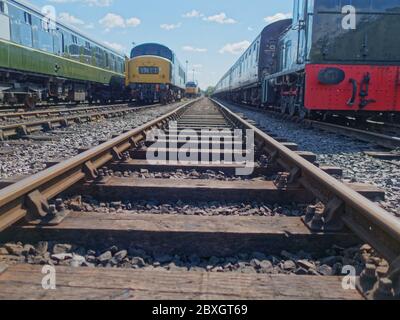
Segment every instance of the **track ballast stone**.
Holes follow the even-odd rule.
[[[373,158],[364,154],[364,151],[373,150],[377,149],[376,145],[363,142],[337,134],[314,129],[306,128],[300,124],[292,122],[288,120],[278,119],[268,114],[250,110],[246,108],[230,104],[226,104],[232,111],[243,114],[250,119],[256,121],[256,127],[268,129],[268,131],[299,145],[299,150],[309,151],[317,154],[317,162],[322,166],[337,166],[343,168],[343,180],[352,182],[369,183],[381,188],[386,192],[386,200],[379,203],[384,209],[400,217],[400,166],[396,163]]]
[[[12,148],[12,153],[0,154],[0,178],[7,178],[17,176],[31,175],[40,171],[46,168],[46,163],[51,161],[69,158],[78,154],[78,149],[98,145],[99,141],[111,139],[114,134],[121,134],[124,130],[133,129],[162,115],[175,109],[178,105],[177,103],[171,105],[155,107],[140,110],[122,117],[105,119],[81,124],[75,124],[66,128],[57,129],[56,133],[48,132],[35,133],[34,136],[47,137],[55,140],[43,141],[31,141],[24,140],[22,144],[15,144],[15,140],[0,142],[0,148]]]

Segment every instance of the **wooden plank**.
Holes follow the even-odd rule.
[[[264,252],[268,254],[279,254],[283,250],[291,250],[295,252],[302,250],[317,253],[324,254],[325,250],[335,245],[346,247],[359,244],[359,240],[352,234],[347,231],[327,234],[312,232],[304,225],[300,217],[220,216],[205,216],[162,214],[138,214],[128,213],[120,214],[86,213],[75,212],[71,214],[57,226],[39,226],[26,224],[12,227],[1,234],[0,239],[4,242],[13,240],[34,243],[42,239],[73,243],[87,246],[99,244],[106,245],[117,245],[121,247],[137,246],[149,252],[161,252],[171,254],[182,254],[189,255],[195,253],[201,257],[222,256],[231,256],[244,252]]]
[[[400,158],[400,153],[396,152],[379,152],[365,151],[364,153],[369,156],[375,158],[385,160],[399,160]]]
[[[56,267],[56,290],[44,290],[41,285],[42,277],[41,266],[18,265],[11,267],[0,276],[0,299],[66,300],[71,299],[85,300],[89,299],[114,300],[120,299],[139,300],[155,299],[166,300],[218,299],[231,300],[294,300],[298,299],[315,300],[358,300],[363,298],[356,290],[344,290],[341,285],[342,277],[330,277],[258,274],[220,273],[168,271],[156,270],[128,270],[105,268],[100,269],[61,267]]]
[[[309,203],[315,199],[313,195],[298,184],[292,184],[284,189],[278,189],[273,181],[254,181],[250,180],[236,181],[223,181],[196,179],[159,179],[151,178],[147,179],[137,178],[109,177],[102,183],[88,183],[75,187],[78,192],[86,193],[112,201],[123,200],[142,200],[173,201],[224,201],[247,202],[258,201],[268,203],[278,203],[285,204],[294,202],[299,203]],[[363,184],[345,184],[362,195],[372,200],[380,199],[384,199],[384,191],[374,186]]]
[[[12,154],[12,153],[16,150],[10,147],[2,147],[4,148],[0,148],[0,156]]]
[[[361,194],[365,197],[371,200],[376,201],[383,201],[385,198],[385,191],[376,186],[368,184],[362,183],[345,183],[345,185],[346,185],[355,191]]]
[[[122,200],[141,200],[176,201],[180,200],[185,201],[230,201],[245,202],[261,201],[267,203],[290,203],[294,202],[307,203],[311,202],[314,197],[305,189],[297,185],[293,185],[286,189],[278,189],[272,181],[223,181],[192,179],[149,179],[109,177],[103,184],[87,183],[81,186],[77,186],[77,192],[88,193],[94,196],[103,198],[111,201]]]

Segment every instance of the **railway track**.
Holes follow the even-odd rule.
[[[381,191],[369,185],[345,183],[340,182],[340,168],[318,167],[315,154],[297,150],[297,145],[275,136],[268,135],[218,102],[205,99],[190,102],[155,120],[103,143],[63,162],[50,164],[48,169],[0,190],[0,262],[0,298],[29,299],[145,299],[149,298],[172,299],[209,298],[220,299],[392,299],[399,296],[400,221],[371,201],[384,197]],[[55,266],[57,290],[42,289],[43,265]],[[346,283],[343,270],[354,271],[355,277]]]
[[[118,104],[95,106],[90,106],[84,107],[86,106],[71,108],[53,108],[45,110],[39,109],[39,110],[16,112],[0,112],[0,120],[5,122],[18,121],[26,119],[31,119],[47,117],[52,116],[58,116],[76,114],[83,112],[91,111],[95,111],[119,108],[129,105],[125,103],[126,104]]]
[[[348,121],[330,119],[329,121],[321,121],[306,119],[301,119],[296,116],[291,116],[287,114],[282,114],[279,109],[273,110],[267,110],[244,104],[240,104],[232,103],[235,105],[260,112],[263,112],[276,118],[290,120],[304,123],[304,125],[329,132],[337,133],[366,142],[373,143],[379,146],[392,150],[400,148],[400,132],[397,125],[393,124],[378,122],[366,122],[365,124],[368,128],[361,128],[360,125],[355,125],[353,121],[347,119]]]
[[[0,140],[18,137],[25,137],[37,131],[50,131],[62,127],[66,127],[72,123],[80,123],[94,121],[103,118],[119,117],[124,115],[144,109],[161,106],[159,104],[139,107],[133,107],[127,104],[123,104],[119,105],[104,106],[90,107],[85,107],[55,110],[55,109],[45,111],[41,110],[28,112],[8,113],[0,114]]]

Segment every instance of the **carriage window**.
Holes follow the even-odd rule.
[[[0,13],[3,13],[4,15],[5,11],[5,5],[3,1],[0,1]]]
[[[24,14],[24,20],[26,24],[32,25],[32,18],[31,14],[30,14],[26,12]]]
[[[296,0],[294,1],[293,16],[293,25],[297,25],[300,20],[304,20],[304,10],[305,0]]]
[[[400,7],[397,0],[372,0],[371,7],[371,11],[374,12],[395,12],[399,13],[400,11]]]
[[[369,12],[371,8],[371,0],[349,0],[347,1],[342,1],[342,6],[348,4],[353,6],[358,10]],[[379,2],[387,2],[385,1],[379,0]]]
[[[350,0],[345,1],[337,0],[321,0],[315,3],[316,7],[318,6],[318,11],[331,11],[336,12],[341,11],[341,7],[344,6],[349,3]],[[342,3],[342,4],[340,3],[341,1]],[[343,3],[346,2],[348,3]]]
[[[283,68],[287,68],[289,64],[290,55],[292,43],[290,40],[286,42],[284,48],[283,64]]]

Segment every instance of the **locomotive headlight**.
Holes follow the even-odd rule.
[[[330,67],[319,70],[318,79],[320,83],[328,85],[336,85],[342,82],[345,78],[345,72],[342,70],[338,68],[333,67]]]

